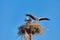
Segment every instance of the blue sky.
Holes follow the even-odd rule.
[[[35,40],[60,40],[59,36],[60,38],[60,28],[59,21],[60,23],[59,19],[60,20],[59,16],[60,18],[60,10],[59,12],[60,8],[59,9],[60,5],[60,1],[58,0],[0,0],[0,40],[19,40],[15,38],[17,38],[17,34],[18,28],[20,25],[24,24],[24,18],[26,18],[25,14],[29,13],[34,15],[38,17],[46,17],[50,18],[50,21],[44,21],[38,22],[44,27],[42,28],[47,28],[51,31],[45,30],[44,29],[44,34],[42,35],[34,35],[33,38]],[[23,36],[21,39],[23,40]]]

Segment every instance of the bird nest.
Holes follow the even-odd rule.
[[[42,33],[42,29],[41,25],[37,24],[26,24],[19,27],[19,29],[18,34],[21,35],[19,34],[24,34],[25,32],[25,30],[28,34],[31,33],[33,34],[38,33],[38,34]]]

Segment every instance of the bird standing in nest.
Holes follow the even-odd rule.
[[[19,27],[19,31],[18,34],[21,35],[19,34],[24,34],[24,39],[27,40],[28,37],[28,40],[32,40],[32,35],[36,33],[40,34],[41,32],[42,34],[42,26],[40,24],[34,23],[32,21],[33,18],[36,22],[43,20],[50,20],[47,18],[37,18],[30,14],[27,14],[25,15],[30,17],[25,19],[26,22],[27,23]],[[31,20],[31,18],[32,18],[32,19]]]

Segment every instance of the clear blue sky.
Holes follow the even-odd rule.
[[[45,27],[49,29],[50,31],[45,30],[43,35],[33,35],[36,36],[32,39],[37,40],[60,40],[59,36],[60,38],[60,25],[59,24],[60,20],[59,16],[60,18],[60,7],[59,9],[60,5],[60,1],[58,0],[0,0],[0,40],[17,40],[16,37],[17,37],[17,33],[19,25],[25,24],[24,23],[24,18],[26,17],[25,14],[30,13],[37,16],[38,17],[46,17],[50,18],[50,21],[44,21],[38,22],[44,27],[45,29]],[[23,37],[22,36],[22,38],[23,38]]]

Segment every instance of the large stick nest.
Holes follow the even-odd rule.
[[[42,29],[41,25],[37,24],[26,24],[19,27],[19,29],[18,34],[21,35],[19,34],[24,34],[25,32],[25,30],[28,34],[31,33],[33,34],[38,33],[38,34],[42,33]]]

